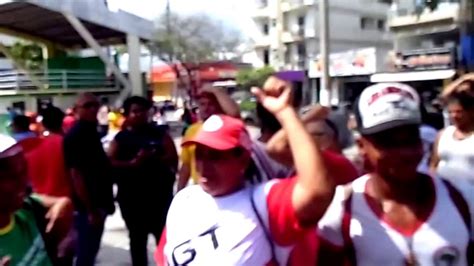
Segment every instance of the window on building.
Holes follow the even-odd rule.
[[[362,17],[360,20],[360,25],[361,29],[372,30],[377,28],[377,20],[373,18],[367,17]]]
[[[269,49],[264,49],[263,54],[263,61],[265,65],[269,65],[270,63],[270,53]]]
[[[276,19],[272,19],[272,27],[276,27],[277,23],[277,20]]]
[[[290,44],[286,44],[285,47],[285,64],[291,64],[291,46]]]
[[[269,25],[268,23],[264,23],[262,27],[262,31],[264,35],[268,35],[269,33]]]
[[[302,27],[300,26],[304,27],[305,23],[305,16],[303,15],[300,16],[299,15],[297,20],[298,26]]]
[[[291,24],[289,18],[289,13],[287,12],[286,11],[283,15],[283,22],[282,20],[283,26],[283,31],[288,31],[290,27],[289,28],[289,24]]]
[[[377,26],[378,30],[383,31],[385,31],[385,24],[386,26],[385,21],[384,19],[379,19],[377,22]]]
[[[304,42],[302,42],[297,44],[297,50],[298,58],[302,58],[306,57],[306,46]]]
[[[298,34],[303,35],[304,35],[305,23],[305,17],[303,14],[302,16],[298,16],[297,20],[298,28]]]

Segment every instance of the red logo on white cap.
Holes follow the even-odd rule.
[[[217,116],[218,115],[213,115],[207,119],[203,125],[202,129],[207,132],[215,132],[222,128],[224,124],[224,122],[221,117]]]

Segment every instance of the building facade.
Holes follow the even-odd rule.
[[[256,0],[256,6],[253,14],[253,18],[259,30],[258,36],[254,36],[255,46],[258,56],[258,66],[270,65],[279,70],[303,70],[308,68],[308,63],[318,57],[320,44],[319,37],[319,0]],[[390,48],[392,44],[387,29],[387,15],[390,5],[368,0],[329,0],[330,46],[331,52],[340,52],[365,47]]]
[[[389,30],[392,34],[394,51],[390,52],[385,72],[372,75],[371,82],[386,82],[399,81],[407,83],[415,87],[424,98],[428,102],[436,97],[442,89],[446,85],[458,74],[469,67],[471,54],[474,49],[471,34],[465,31],[466,13],[463,11],[468,0],[440,0],[432,2],[421,0],[398,0],[392,1],[387,21]]]

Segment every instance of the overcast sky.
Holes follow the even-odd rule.
[[[253,6],[254,0],[170,0],[172,11],[185,14],[199,13],[203,12],[233,26],[242,31],[243,35],[251,36],[255,28],[251,18],[251,13]],[[163,13],[166,7],[166,0],[109,0],[109,2],[113,2],[120,6],[121,9],[149,19],[153,19]]]

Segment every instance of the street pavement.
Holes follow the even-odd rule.
[[[128,233],[120,213],[120,210],[117,205],[117,211],[107,219],[104,234],[102,241],[102,246],[97,261],[97,265],[102,266],[127,266],[131,265],[131,262],[129,250],[129,244]],[[154,238],[150,235],[148,246],[149,260],[149,265],[155,265],[154,261],[152,256],[156,246]],[[177,148],[180,150],[181,137],[180,134],[181,130],[178,128],[174,128],[171,132]],[[254,138],[258,137],[258,128],[252,127],[248,127],[250,135]]]

